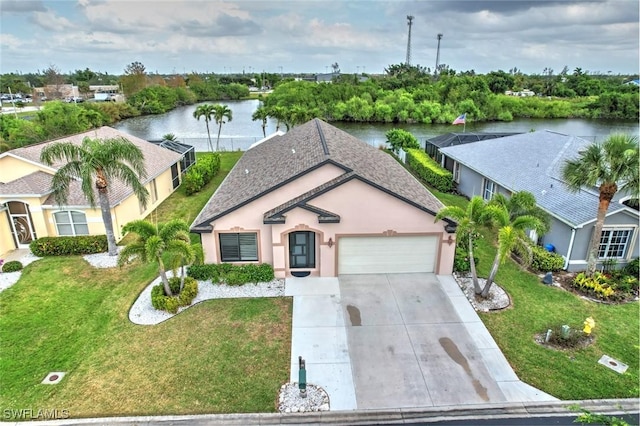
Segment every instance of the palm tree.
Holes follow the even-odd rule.
[[[280,124],[285,121],[286,112],[285,108],[281,106],[273,106],[268,109],[269,118],[270,117],[276,120],[276,132],[279,131]]]
[[[171,133],[168,133],[164,135],[163,134],[162,139],[165,141],[177,141],[177,137],[175,134]]]
[[[470,265],[470,269],[475,293],[479,295],[482,291],[478,280],[474,257],[474,239],[481,227],[487,223],[486,212],[486,202],[479,196],[474,196],[467,205],[466,209],[456,206],[448,206],[440,210],[434,219],[437,221],[446,218],[452,219],[458,222],[456,233],[460,242],[467,248]]]
[[[216,145],[216,151],[220,150],[219,149],[219,142],[222,124],[225,123],[224,119],[227,118],[227,122],[232,120],[232,111],[227,105],[223,105],[217,104],[219,105],[214,105],[214,112],[213,116],[216,122],[219,126]]]
[[[261,106],[256,109],[252,116],[252,121],[260,120],[262,121],[262,125],[263,135],[266,139],[266,130],[267,120],[269,116],[268,110],[263,106]]]
[[[624,134],[613,134],[601,144],[595,143],[591,144],[574,159],[566,162],[562,171],[563,178],[569,190],[576,192],[583,187],[598,187],[599,197],[595,227],[589,244],[587,264],[587,276],[594,275],[605,217],[609,206],[613,198],[618,191],[624,191],[634,199],[640,198],[640,188],[638,168],[639,149],[638,144],[638,137]]]
[[[78,145],[68,142],[59,142],[46,146],[41,153],[41,160],[44,164],[51,165],[60,160],[66,163],[56,171],[52,181],[52,188],[56,202],[61,205],[66,203],[71,184],[77,179],[81,179],[81,190],[92,208],[96,206],[94,189],[93,185],[97,190],[98,199],[106,232],[109,256],[117,256],[117,247],[113,227],[110,202],[108,196],[111,182],[115,179],[121,180],[125,185],[131,188],[143,207],[146,207],[149,194],[141,181],[146,178],[146,172],[144,166],[144,157],[139,147],[122,137],[100,140],[100,139],[83,138],[82,144]]]
[[[210,134],[209,123],[214,115],[215,110],[215,106],[211,104],[202,104],[195,109],[192,116],[198,120],[203,116],[205,121],[208,137],[208,141],[211,152],[213,152],[213,146],[211,140]]]
[[[195,252],[190,242],[188,225],[183,220],[175,219],[165,223],[156,225],[144,220],[136,220],[128,223],[123,227],[123,231],[137,233],[137,238],[126,246],[121,252],[118,259],[118,265],[122,266],[137,259],[144,263],[157,262],[165,294],[169,296],[173,296],[169,283],[163,258],[167,253],[180,259],[181,263],[192,263],[195,259]],[[183,283],[184,276],[181,280],[181,288]]]
[[[546,234],[549,230],[551,226],[551,222],[550,215],[537,206],[536,200],[534,195],[527,191],[520,191],[513,194],[508,198],[503,194],[496,192],[488,205],[503,205],[509,213],[510,220],[513,220],[520,216],[532,216],[538,219],[540,223],[536,233],[541,236]]]
[[[509,211],[507,206],[497,203],[487,205],[485,212],[485,217],[491,221],[491,225],[498,228],[498,245],[496,254],[490,272],[480,296],[486,298],[494,281],[500,265],[514,251],[518,252],[525,263],[530,263],[532,258],[531,241],[525,233],[526,230],[534,229],[538,232],[542,232],[543,226],[539,219],[530,215],[518,215]]]

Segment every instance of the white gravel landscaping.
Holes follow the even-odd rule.
[[[7,273],[0,272],[0,292],[8,288],[17,283],[20,278],[22,274],[22,271],[13,272]],[[42,258],[38,257],[29,252],[29,253],[21,257],[19,260],[22,264],[24,268],[31,263]]]

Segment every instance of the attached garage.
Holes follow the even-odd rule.
[[[363,236],[361,237],[339,237],[338,242],[338,274],[394,273],[434,272],[436,263],[438,238],[434,236]]]

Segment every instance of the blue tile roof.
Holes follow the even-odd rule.
[[[576,193],[569,192],[562,180],[561,171],[567,159],[575,158],[580,150],[591,143],[581,138],[545,130],[477,142],[471,144],[442,148],[441,152],[447,156],[472,169],[501,186],[513,192],[525,190],[531,192],[536,198],[538,205],[559,219],[575,227],[581,226],[595,219],[599,200],[597,188],[583,189]],[[625,205],[612,201],[607,214],[625,209]]]

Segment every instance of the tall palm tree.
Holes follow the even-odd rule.
[[[285,120],[286,114],[286,110],[284,107],[280,106],[275,106],[268,108],[268,112],[269,116],[270,117],[276,120],[276,132],[279,131],[280,126]]]
[[[639,150],[638,145],[638,137],[624,134],[613,134],[601,144],[595,143],[588,145],[585,150],[580,152],[577,158],[566,161],[562,171],[563,178],[569,190],[576,192],[583,187],[597,187],[599,192],[599,202],[597,210],[596,223],[588,248],[587,275],[591,276],[595,272],[603,226],[608,208],[613,198],[618,191],[624,191],[633,199],[640,199],[640,187],[638,167]]]
[[[198,120],[203,116],[205,122],[208,136],[208,140],[210,151],[213,152],[213,147],[210,135],[209,123],[212,119],[214,115],[215,110],[215,106],[211,104],[201,104],[195,109],[192,116]]]
[[[144,157],[139,147],[122,137],[100,140],[100,139],[83,138],[82,145],[77,145],[70,142],[57,142],[47,146],[41,151],[41,160],[44,164],[51,165],[60,160],[66,163],[58,169],[53,178],[52,183],[53,194],[57,203],[63,206],[66,202],[71,184],[77,179],[81,179],[81,190],[91,206],[95,208],[96,202],[93,186],[97,191],[98,198],[107,237],[109,256],[117,256],[117,248],[111,214],[111,208],[108,196],[111,183],[115,179],[121,180],[125,185],[132,188],[142,206],[146,207],[149,193],[140,181],[146,179],[146,171],[144,167]]]
[[[530,263],[532,258],[531,241],[524,231],[534,229],[538,232],[542,233],[543,229],[543,223],[537,218],[530,215],[520,215],[510,212],[506,205],[498,204],[489,204],[486,208],[485,217],[491,221],[491,225],[498,228],[498,245],[496,254],[490,272],[480,296],[486,298],[495,279],[499,267],[512,252],[516,251],[526,263]],[[515,213],[519,210],[514,209]]]
[[[466,209],[456,206],[448,206],[440,210],[436,216],[435,221],[447,218],[454,220],[458,222],[456,233],[459,241],[467,248],[471,274],[475,293],[479,295],[482,291],[478,280],[474,257],[474,239],[481,227],[488,223],[486,212],[486,202],[479,196],[474,196],[467,205]]]
[[[226,122],[224,120],[226,117],[227,122],[232,121],[232,110],[226,105],[222,105],[218,104],[214,106],[214,111],[213,116],[215,120],[219,127],[218,132],[216,146],[216,151],[220,150],[219,149],[219,142],[222,125]]]
[[[174,296],[169,284],[164,259],[166,254],[179,258],[181,262],[191,263],[195,258],[195,252],[190,242],[188,225],[183,220],[175,219],[165,223],[156,225],[144,220],[136,220],[128,223],[123,227],[123,231],[137,233],[137,238],[123,249],[119,255],[118,262],[119,266],[138,260],[144,263],[157,262],[165,294],[169,296]]]
[[[263,106],[259,106],[253,114],[252,116],[252,120],[254,121],[261,120],[262,122],[263,137],[267,138],[266,137],[266,132],[267,120],[269,116],[268,110]]]

